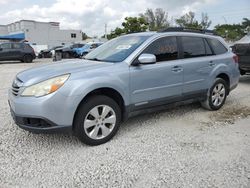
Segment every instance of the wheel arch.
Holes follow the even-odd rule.
[[[229,94],[230,88],[230,76],[229,78],[228,74],[224,73],[221,73],[217,75],[216,78],[220,78],[226,81],[228,89],[227,92],[228,90],[227,96]]]
[[[78,105],[76,109],[74,114],[73,125],[73,130],[74,128],[74,123],[75,117],[77,113],[78,112],[81,105],[89,98],[96,95],[103,95],[109,97],[115,101],[119,106],[121,110],[122,118],[123,121],[125,115],[124,115],[126,110],[125,107],[125,103],[124,99],[120,93],[116,90],[112,88],[108,87],[101,87],[103,88],[98,88],[93,90],[89,92],[83,97],[81,101]]]

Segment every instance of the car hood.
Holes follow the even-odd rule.
[[[101,68],[111,66],[114,64],[112,63],[108,63],[95,61],[91,61],[80,59],[76,60],[67,60],[61,61],[58,63],[53,63],[48,65],[44,65],[29,69],[28,69],[17,74],[17,79],[22,82],[23,82],[23,86],[28,86],[48,79],[54,77],[66,74],[82,71],[87,71]]]

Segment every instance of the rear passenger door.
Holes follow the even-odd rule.
[[[138,109],[154,106],[166,103],[173,102],[180,99],[182,95],[183,69],[181,65],[182,63],[178,58],[177,37],[165,37],[156,40],[149,45],[141,54],[145,53],[148,54],[155,54],[157,62],[154,64],[152,64],[133,66],[130,67],[130,95],[132,105],[133,103],[133,108]]]
[[[23,45],[22,43],[12,43],[11,51],[10,52],[12,59],[16,59],[17,61],[17,59],[21,59],[22,55],[22,51]]]
[[[207,80],[209,77],[209,75],[213,68],[215,64],[214,64],[213,60],[208,57],[209,56],[213,55],[213,54],[210,47],[205,39],[201,37],[181,36],[183,37],[179,37],[182,48],[181,47],[183,62],[183,68],[184,70],[183,75],[184,79],[183,84],[183,97],[189,98],[193,98],[197,96],[197,97],[204,93],[204,96],[207,92],[208,84]]]

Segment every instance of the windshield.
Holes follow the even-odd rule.
[[[110,62],[120,62],[124,60],[135,50],[146,40],[151,36],[132,36],[126,35],[128,36],[124,36],[116,38],[102,45],[88,54],[89,55],[86,55],[84,59],[101,61]]]

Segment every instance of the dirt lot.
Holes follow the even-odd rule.
[[[202,109],[198,103],[173,109],[158,113],[136,117],[123,124],[120,130],[113,140],[101,146],[91,147],[81,144],[74,136],[57,134],[43,135],[32,134],[22,130],[15,125],[10,116],[7,100],[7,91],[16,73],[22,70],[42,64],[45,64],[48,60],[43,61],[37,60],[34,64],[8,63],[0,64],[0,183],[0,187],[110,187],[230,187],[234,188],[241,187],[250,187],[250,76],[241,77],[239,86],[230,95],[223,109],[213,112]]]

